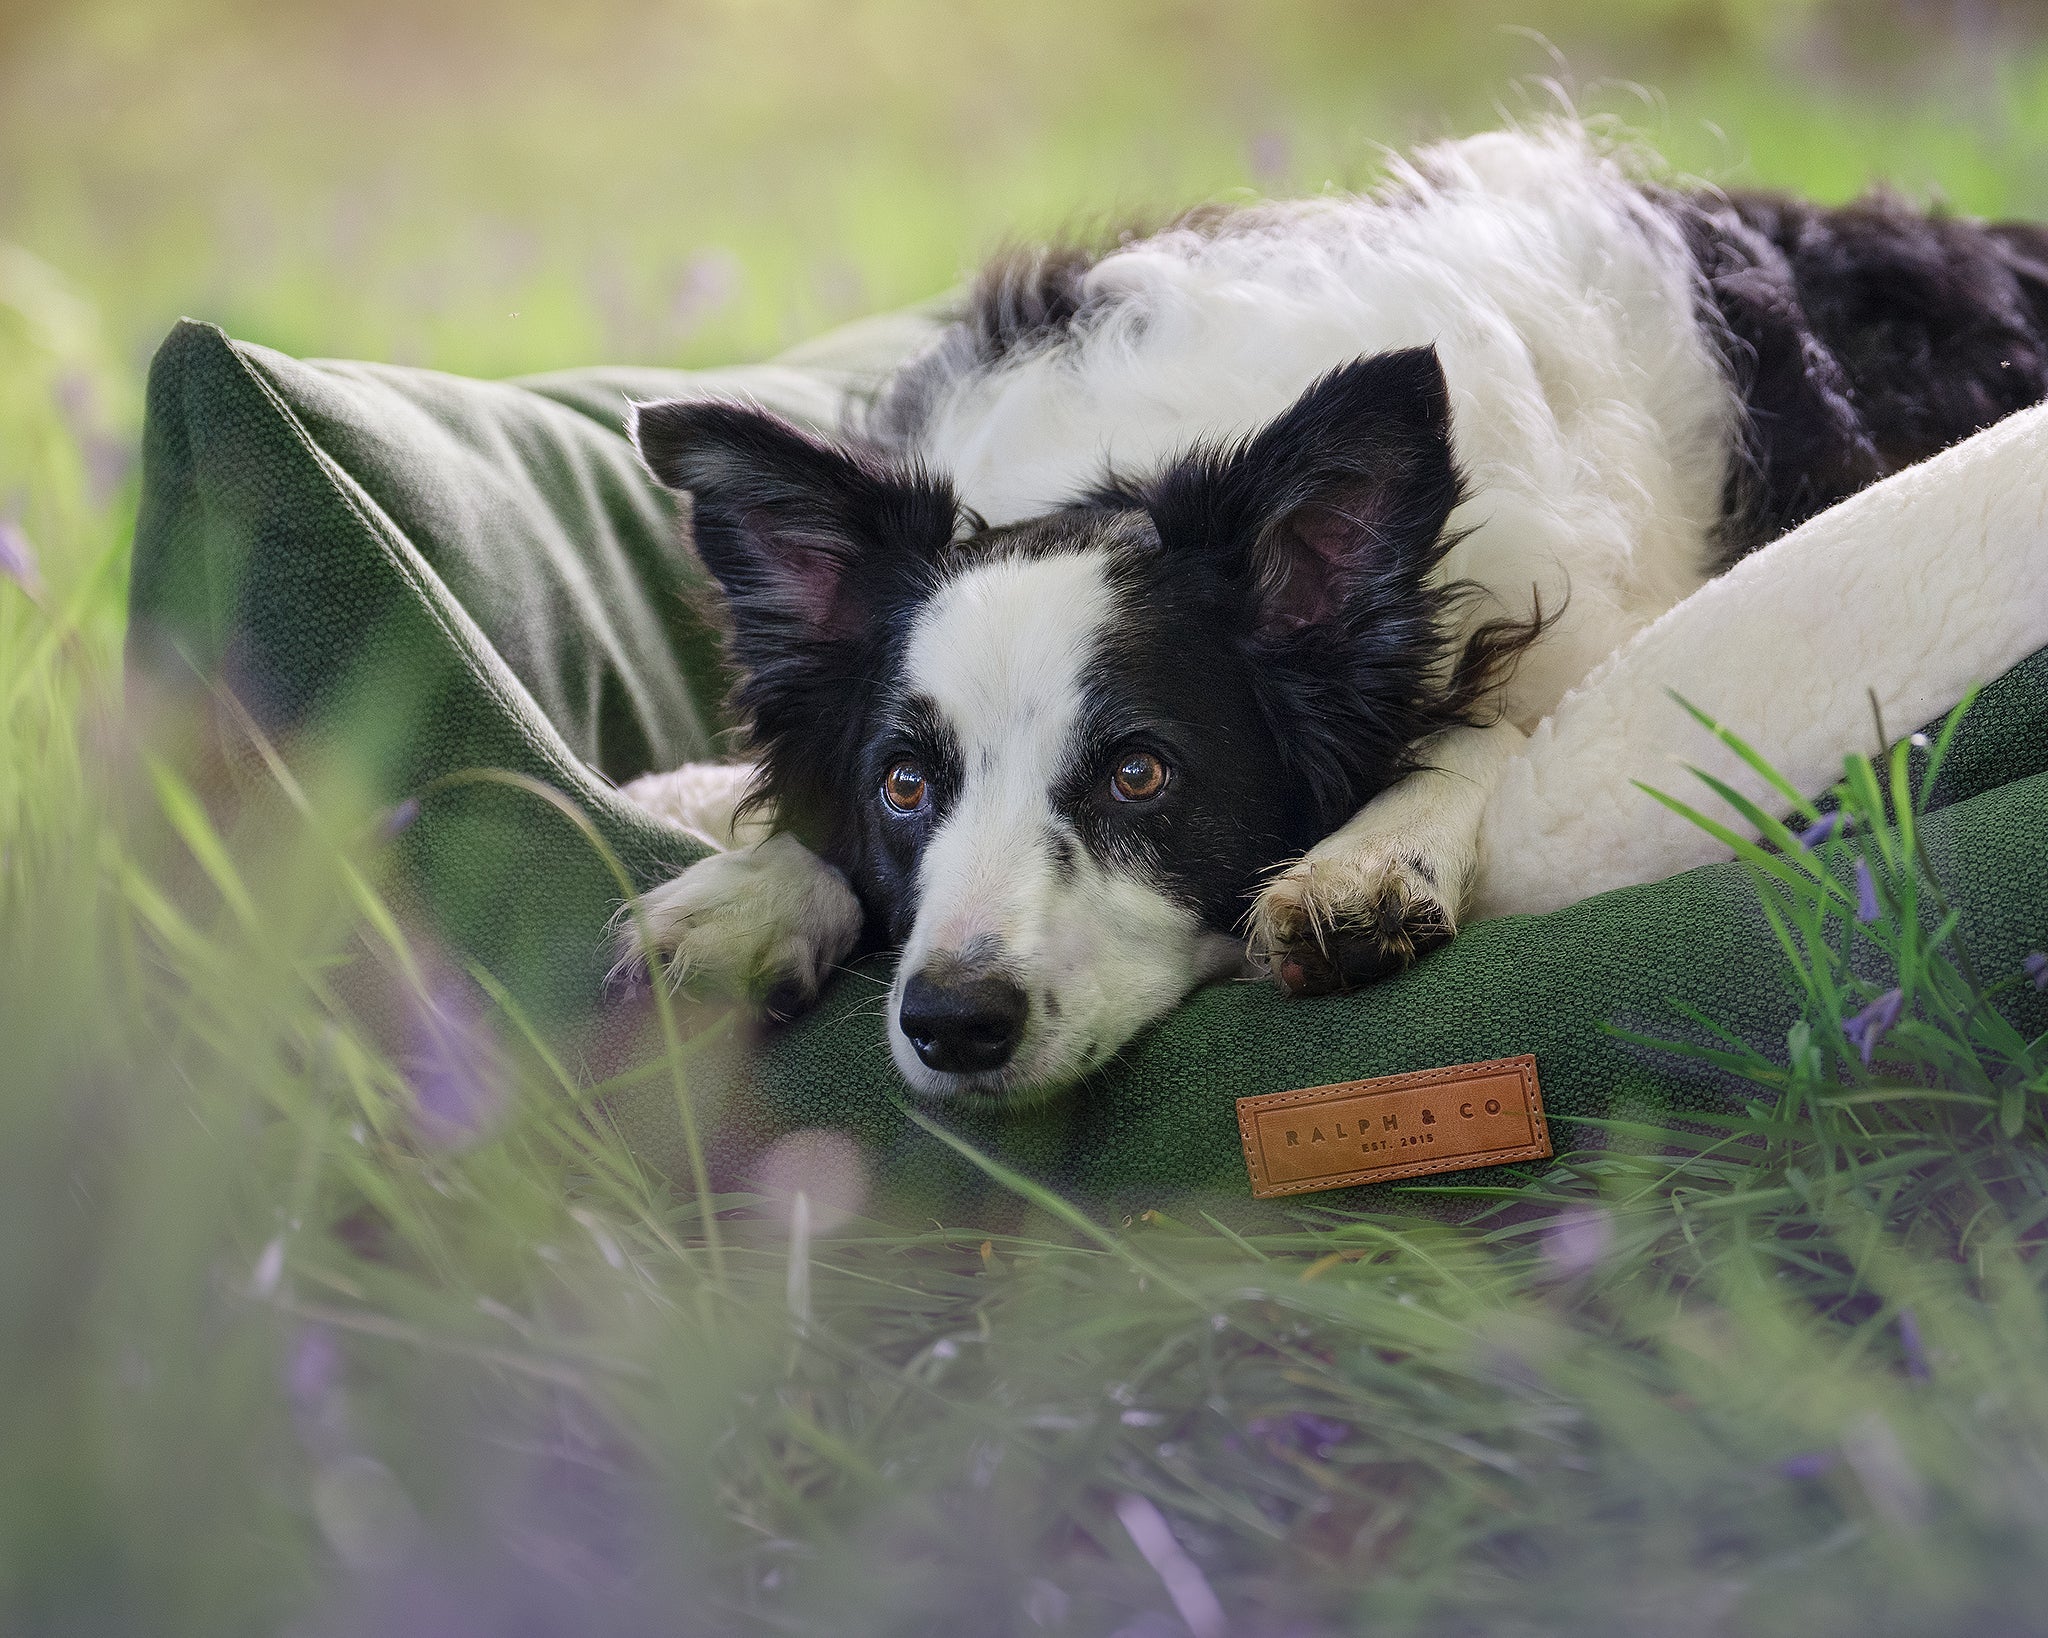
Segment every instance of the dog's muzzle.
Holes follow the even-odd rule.
[[[898,1014],[900,1028],[921,1062],[937,1072],[980,1075],[998,1070],[1009,1062],[1024,1034],[1029,1012],[1028,995],[1015,980],[1000,972],[966,971],[933,961],[910,978],[904,988]]]

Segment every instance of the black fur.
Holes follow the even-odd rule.
[[[1703,313],[1743,402],[1746,420],[1724,508],[1724,560],[1730,562],[1858,490],[2048,396],[2048,232],[2019,224],[1986,225],[1919,211],[1883,193],[1834,209],[1761,193],[1666,195],[1655,197],[1679,222],[1701,276]]]
[[[1099,549],[1109,562],[1119,613],[1090,672],[1078,743],[1054,793],[1056,860],[1079,847],[1150,874],[1218,932],[1236,927],[1264,870],[1317,841],[1413,766],[1417,744],[1470,716],[1534,628],[1501,626],[1461,658],[1444,635],[1460,589],[1431,585],[1461,486],[1451,457],[1449,397],[1433,351],[1421,349],[1369,358],[1330,373],[1269,427],[1232,445],[1200,447],[1147,478],[1109,478],[1070,507],[1027,523],[954,538],[954,500],[944,483],[859,448],[837,451],[756,410],[703,402],[644,407],[637,436],[656,476],[693,494],[696,547],[729,599],[738,697],[778,820],[848,876],[868,913],[871,939],[902,940],[914,922],[917,857],[969,776],[949,727],[900,680],[900,651],[916,611],[947,577],[997,556]],[[1133,747],[1155,752],[1175,771],[1157,800],[1116,802],[1107,774]],[[897,815],[877,798],[886,770],[906,758],[923,768],[932,798],[919,814]]]
[[[1453,540],[1444,528],[1463,491],[1452,458],[1448,391],[1433,348],[1382,354],[1332,371],[1265,429],[1233,445],[1197,450],[1148,483],[1104,485],[1095,503],[1142,506],[1161,536],[1165,583],[1149,587],[1140,606],[1172,605],[1191,576],[1206,576],[1208,601],[1233,610],[1239,624],[1227,637],[1255,679],[1264,732],[1301,781],[1301,819],[1317,841],[1415,766],[1416,749],[1429,736],[1466,721],[1540,626],[1496,621],[1462,657],[1444,636],[1468,588],[1429,584]]]
[[[937,395],[948,382],[1065,338],[1087,306],[1081,281],[1103,252],[1079,243],[1018,247],[992,258],[976,279],[963,302],[948,316],[950,321],[939,345],[892,376],[881,396],[868,408],[867,431],[877,442],[890,447],[907,447],[930,415]]]
[[[827,858],[844,854],[850,840],[845,785],[872,732],[872,704],[894,677],[895,655],[912,612],[929,590],[954,529],[957,507],[949,483],[861,448],[829,446],[764,411],[727,403],[686,400],[640,406],[633,429],[644,460],[660,482],[691,495],[691,532],[696,551],[725,594],[736,682],[733,703],[763,770],[755,800],[772,802],[779,824]]]
[[[1218,232],[1238,214],[1230,207],[1205,204],[1151,227],[1128,222],[1114,231],[1042,244],[1016,245],[997,254],[983,267],[964,297],[946,316],[948,323],[937,344],[891,376],[878,397],[866,406],[866,432],[880,447],[911,448],[943,390],[951,382],[999,367],[1006,361],[1063,342],[1116,298],[1091,297],[1085,289],[1085,276],[1107,253],[1159,231]]]
[[[1084,308],[1083,278],[1100,254],[1081,245],[1054,245],[1016,249],[991,261],[978,276],[960,319],[974,346],[977,364],[992,367],[1012,354],[1031,349],[1064,336]]]
[[[865,718],[864,739],[852,761],[818,771],[831,780],[845,823],[834,848],[820,852],[847,876],[867,913],[871,939],[897,945],[908,937],[915,919],[917,867],[925,845],[958,798],[967,778],[958,743],[940,714],[925,698],[904,694],[896,677],[896,655],[892,653],[887,684],[872,688],[871,701],[858,709]],[[923,768],[931,793],[927,810],[910,816],[887,812],[875,796],[889,767],[908,758]],[[769,791],[780,801],[778,769],[764,766]]]

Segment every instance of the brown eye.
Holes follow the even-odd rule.
[[[1156,797],[1164,790],[1168,781],[1168,771],[1165,764],[1150,752],[1131,752],[1121,760],[1112,777],[1112,793],[1117,800],[1126,802],[1143,801]]]
[[[900,762],[889,769],[882,782],[882,795],[890,807],[900,813],[912,813],[921,808],[927,799],[927,781],[921,769],[914,763]]]

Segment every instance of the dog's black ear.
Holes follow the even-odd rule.
[[[676,400],[635,405],[628,430],[654,478],[692,498],[692,531],[698,554],[729,600],[743,664],[759,644],[830,641],[858,634],[867,624],[878,587],[861,571],[892,555],[937,553],[952,536],[956,505],[948,483],[895,467],[868,451],[835,447],[760,409],[727,401]]]
[[[1379,594],[1415,588],[1442,555],[1445,524],[1462,495],[1453,455],[1448,390],[1434,347],[1378,354],[1336,369],[1316,382],[1285,413],[1236,445],[1196,450],[1139,492],[1170,553],[1222,554],[1226,569],[1248,588],[1257,634],[1271,638],[1328,624],[1357,604],[1380,602]]]

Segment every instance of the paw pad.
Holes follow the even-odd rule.
[[[1422,871],[1398,869],[1380,876],[1368,891],[1355,895],[1336,895],[1315,891],[1322,884],[1311,881],[1310,891],[1266,904],[1262,918],[1266,960],[1276,980],[1291,994],[1309,996],[1343,993],[1400,972],[1455,935],[1455,920]]]

